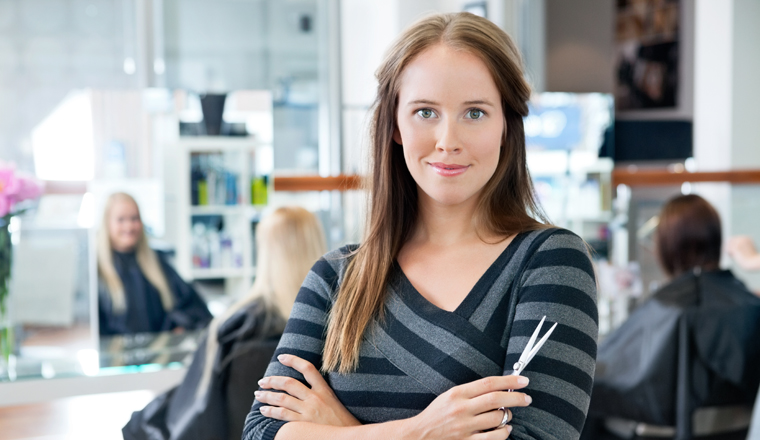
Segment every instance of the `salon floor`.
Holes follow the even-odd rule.
[[[127,392],[71,397],[49,402],[8,407],[0,407],[0,440],[122,440],[121,429],[128,421],[133,411],[141,409],[156,396],[153,391],[131,391]]]

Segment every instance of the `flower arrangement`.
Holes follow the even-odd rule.
[[[17,213],[14,210],[19,202],[38,198],[41,194],[42,188],[38,180],[33,177],[23,173],[18,172],[13,164],[7,164],[0,161],[0,217],[4,218]]]
[[[12,216],[24,211],[22,202],[38,198],[42,192],[42,185],[34,177],[18,172],[13,164],[7,164],[0,161],[0,365],[7,362],[13,350],[13,330],[8,311],[9,288],[11,273],[11,263],[12,255],[10,227]]]

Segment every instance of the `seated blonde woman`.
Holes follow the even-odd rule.
[[[107,199],[102,223],[98,237],[98,264],[99,286],[98,290],[99,328],[100,335],[108,335],[204,328],[212,318],[204,302],[193,288],[185,282],[161,256],[149,247],[137,203],[131,196],[125,193],[114,193]]]
[[[281,207],[260,221],[256,231],[257,263],[256,278],[249,294],[234,305],[210,324],[207,338],[202,341],[183,381],[178,387],[158,397],[141,411],[135,413],[123,430],[124,440],[161,439],[183,440],[241,439],[244,420],[253,400],[258,381],[263,375],[272,357],[300,287],[311,267],[326,252],[325,237],[318,219],[308,211],[299,207]]]

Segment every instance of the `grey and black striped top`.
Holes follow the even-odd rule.
[[[584,423],[589,403],[596,358],[598,326],[594,272],[583,241],[571,232],[558,228],[519,234],[484,274],[455,311],[450,312],[437,308],[418,293],[397,265],[390,278],[384,320],[373,321],[365,334],[357,371],[350,374],[327,373],[326,378],[340,400],[355,417],[365,424],[412,417],[422,411],[439,395],[454,386],[488,376],[509,374],[542,316],[548,316],[541,333],[554,321],[560,324],[522,374],[530,378],[530,384],[524,391],[534,399],[527,408],[514,408],[511,439],[577,439]],[[350,248],[344,248],[327,254],[315,264],[302,286],[275,356],[284,353],[297,355],[320,367],[327,315],[343,278]],[[245,423],[243,440],[272,439],[284,422],[264,417],[258,410],[261,404],[255,401]],[[297,372],[280,364],[274,357],[265,375],[286,375],[304,379]]]

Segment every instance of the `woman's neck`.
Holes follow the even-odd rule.
[[[411,241],[426,242],[436,245],[449,246],[489,238],[486,231],[478,230],[476,219],[476,201],[469,201],[465,204],[455,206],[442,204],[429,200],[420,202],[417,221]]]
[[[125,248],[119,248],[112,246],[112,251],[122,254],[131,254],[135,253],[136,249],[135,247]]]

